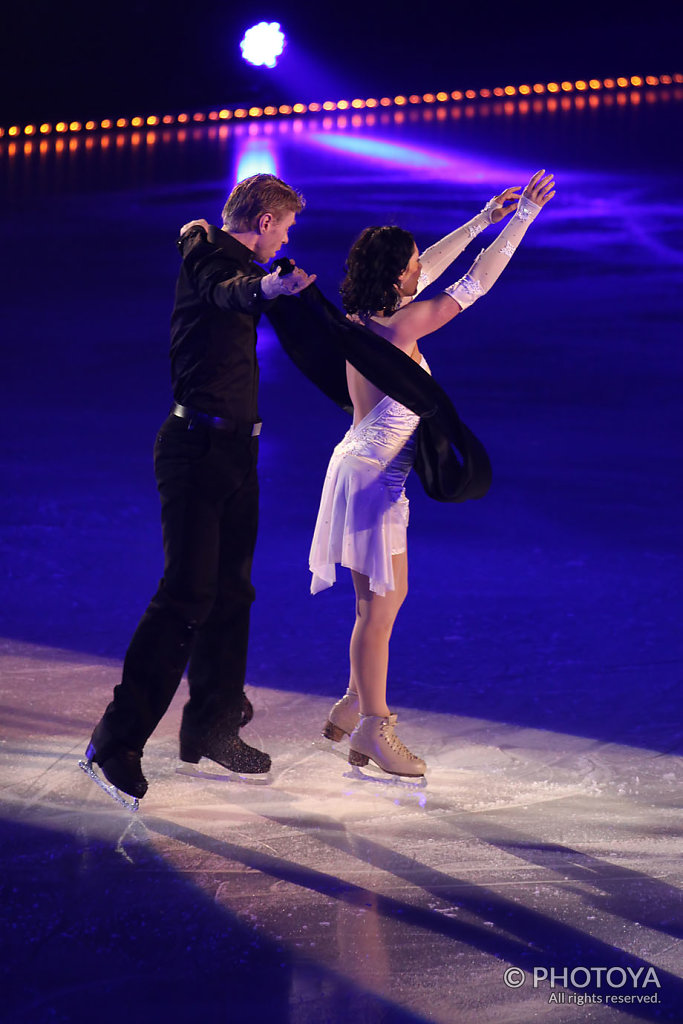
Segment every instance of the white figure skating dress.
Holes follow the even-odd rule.
[[[406,533],[409,515],[409,503],[403,489],[414,460],[416,431],[420,418],[389,396],[384,396],[374,408],[355,426],[350,429],[334,450],[327,471],[308,562],[313,575],[310,590],[314,594],[333,585],[336,579],[336,563],[357,571],[369,577],[371,590],[381,596],[395,588],[391,556],[406,551]],[[422,356],[420,366],[430,373],[426,360]]]

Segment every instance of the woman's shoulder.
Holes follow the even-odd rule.
[[[405,319],[405,314],[411,307],[407,306],[388,316],[365,315],[356,313],[346,315],[348,319],[365,327],[404,351],[411,356],[416,346],[417,336],[410,326],[410,321]]]

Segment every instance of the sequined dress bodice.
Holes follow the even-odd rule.
[[[386,394],[369,413],[355,426],[351,427],[334,451],[336,456],[353,455],[378,461],[384,471],[384,479],[391,489],[400,493],[414,461],[415,453],[415,434],[420,417]],[[422,357],[420,366],[430,373],[426,360]]]

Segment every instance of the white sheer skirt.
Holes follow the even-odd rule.
[[[403,487],[414,461],[415,437],[419,417],[386,395],[357,426],[351,428],[334,450],[327,471],[308,562],[312,575],[311,590],[314,594],[333,585],[336,579],[336,565],[340,564],[368,576],[371,591],[383,596],[395,587],[392,556],[406,551],[409,504]]]

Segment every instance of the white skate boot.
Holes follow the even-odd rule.
[[[359,723],[350,736],[350,748],[348,761],[352,766],[365,767],[370,759],[386,773],[412,777],[423,776],[426,769],[426,763],[408,749],[395,733],[397,714],[391,714],[386,717],[378,716],[361,716]]]
[[[358,724],[360,716],[358,694],[348,689],[346,694],[333,705],[323,729],[322,735],[334,742],[338,742],[346,735],[350,735]]]

